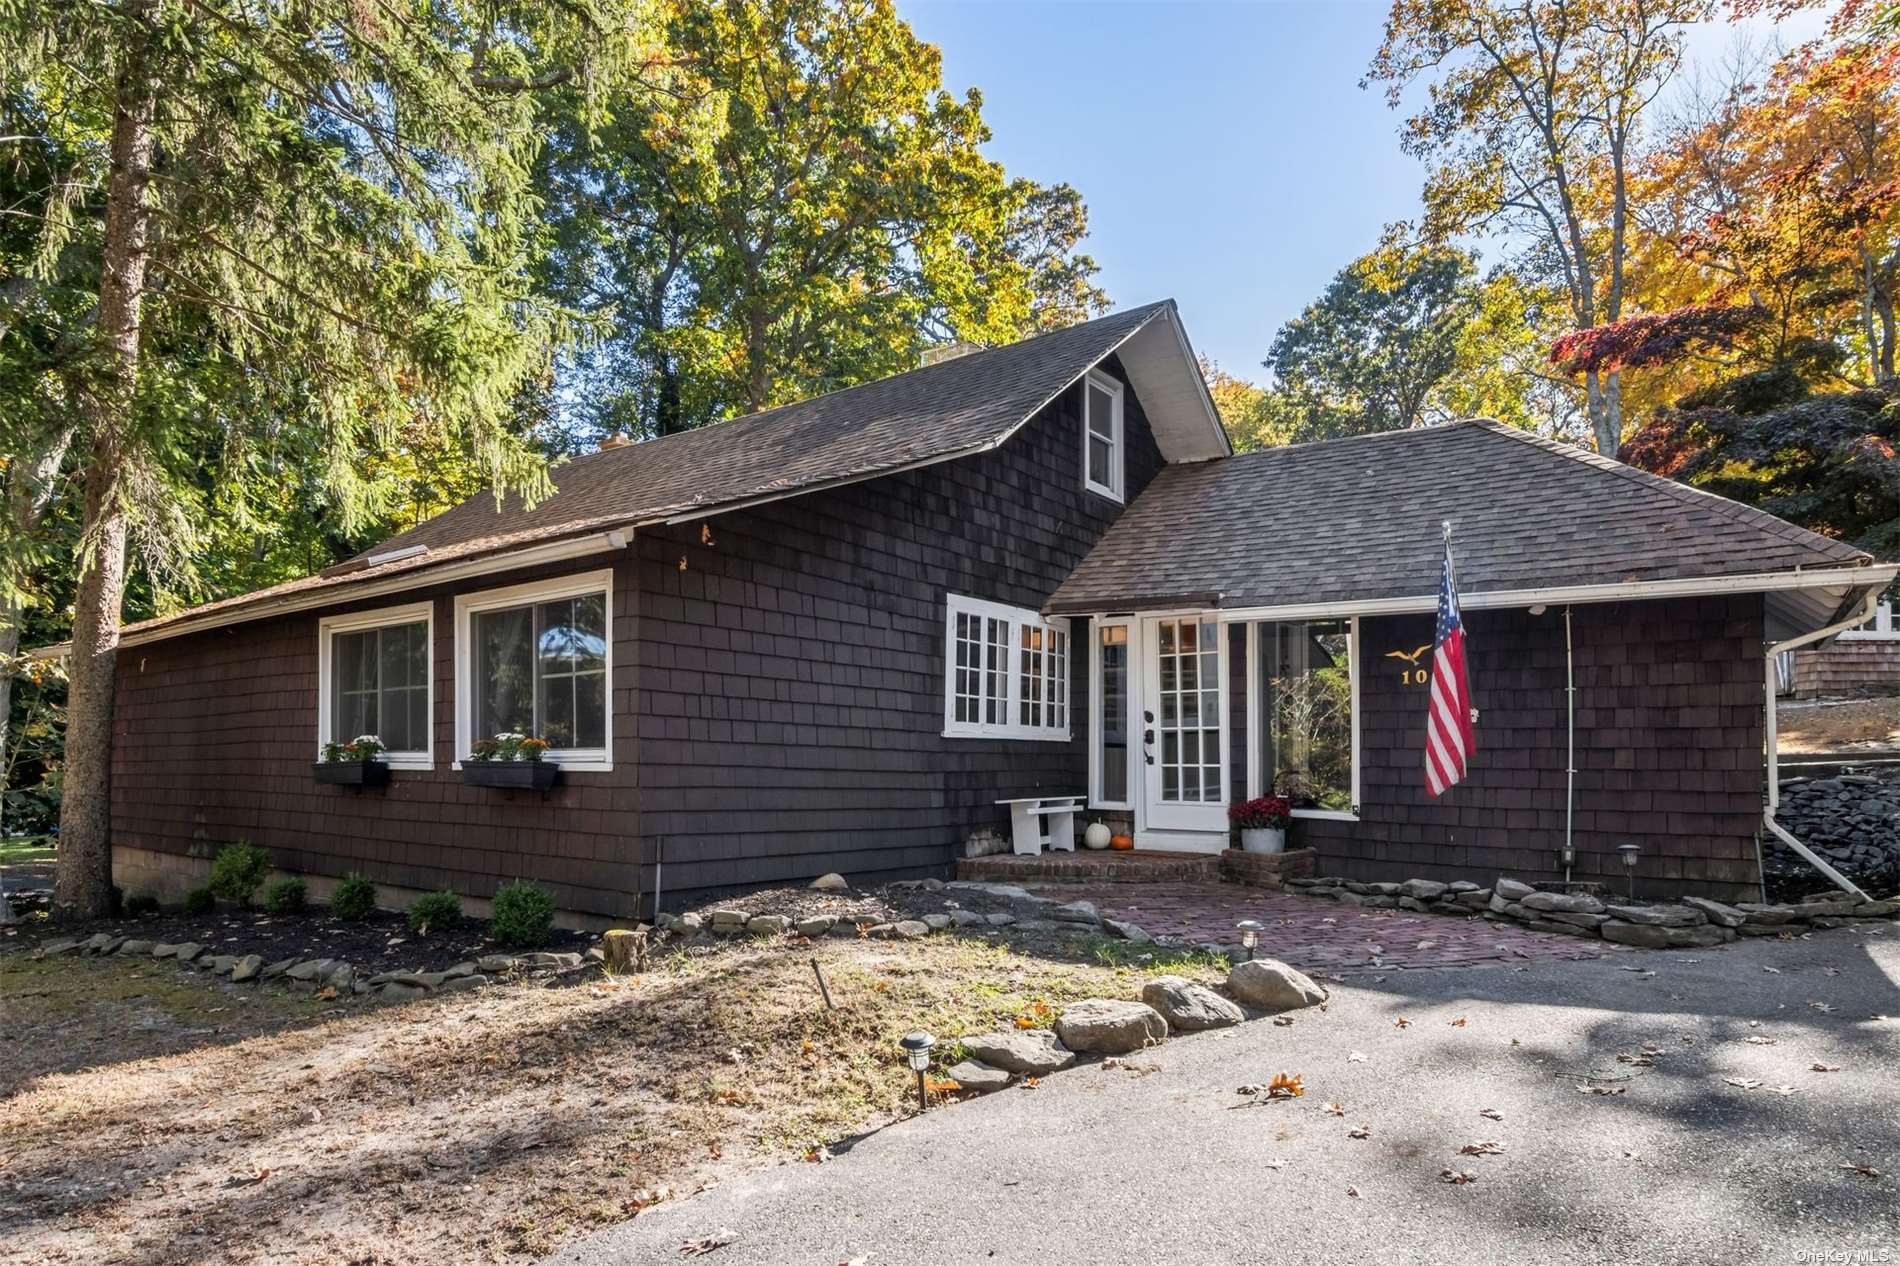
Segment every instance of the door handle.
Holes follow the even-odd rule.
[[[1152,746],[1154,742],[1154,731],[1151,729],[1146,729],[1143,735],[1143,742],[1144,746]]]
[[[1155,765],[1155,757],[1152,751],[1154,740],[1154,730],[1150,728],[1143,731],[1142,742],[1144,750],[1143,754],[1146,765],[1151,766]],[[1152,721],[1152,714],[1146,714],[1148,720]]]

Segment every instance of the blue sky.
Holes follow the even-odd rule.
[[[1385,5],[1354,0],[1106,3],[999,0],[897,0],[917,35],[943,49],[946,86],[981,88],[994,138],[987,151],[1011,172],[1049,183],[1066,179],[1084,193],[1092,220],[1088,249],[1102,266],[1100,279],[1119,306],[1176,297],[1198,350],[1231,372],[1254,378],[1275,330],[1317,296],[1337,269],[1375,245],[1384,224],[1416,216],[1423,169],[1399,149],[1396,113],[1357,83],[1379,41]],[[1721,56],[1736,35],[1725,25],[1698,33],[1692,46],[1701,57]]]

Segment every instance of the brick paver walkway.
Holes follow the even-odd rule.
[[[1234,925],[1249,917],[1265,924],[1256,953],[1314,971],[1439,968],[1490,962],[1596,958],[1606,952],[1602,942],[1538,932],[1479,919],[1345,906],[1330,901],[1217,883],[1123,883],[1086,886],[1048,885],[1034,888],[1040,895],[1093,902],[1104,917],[1135,923],[1152,935],[1234,945],[1240,939]]]

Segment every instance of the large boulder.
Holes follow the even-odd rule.
[[[963,1037],[960,1041],[966,1053],[978,1061],[1013,1073],[1041,1076],[1067,1067],[1075,1061],[1075,1053],[1058,1041],[1055,1034],[1047,1030],[1032,1029],[999,1032]]]
[[[825,874],[812,881],[810,887],[815,890],[824,891],[848,891],[848,883],[842,875],[834,872]]]
[[[1070,1050],[1114,1055],[1137,1051],[1166,1039],[1169,1022],[1146,1002],[1104,999],[1088,999],[1064,1007],[1056,1022],[1056,1035]]]
[[[1667,948],[1708,947],[1724,943],[1736,935],[1731,930],[1707,924],[1688,927],[1674,927],[1635,923],[1613,918],[1599,929],[1604,940],[1644,948]]]
[[[1257,959],[1236,964],[1231,970],[1227,980],[1228,992],[1245,1004],[1263,1010],[1275,1012],[1312,1006],[1328,999],[1327,991],[1305,974],[1282,962],[1272,959]]]
[[[1162,1015],[1172,1029],[1183,1032],[1201,1031],[1239,1024],[1245,1015],[1236,1004],[1210,989],[1177,976],[1168,975],[1155,978],[1147,982],[1142,989],[1141,1001]]]
[[[1494,895],[1506,901],[1519,902],[1536,891],[1532,886],[1521,882],[1501,877],[1493,886]]]
[[[1448,883],[1419,878],[1405,880],[1400,886],[1400,896],[1423,901],[1431,901],[1443,896],[1449,888]]]

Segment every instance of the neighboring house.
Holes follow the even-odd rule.
[[[1821,646],[1791,652],[1782,660],[1781,693],[1797,698],[1848,697],[1900,694],[1900,629],[1895,626],[1891,601],[1882,599],[1873,618]]]
[[[1215,850],[1226,844],[1225,804],[1277,784],[1300,801],[1294,841],[1318,848],[1324,871],[1364,877],[1560,876],[1566,812],[1566,635],[1574,649],[1577,878],[1621,878],[1615,845],[1642,844],[1645,881],[1721,896],[1744,896],[1756,878],[1769,644],[1825,629],[1890,580],[1896,568],[1762,514],[1551,442],[1480,422],[1232,456],[1172,303],[1160,303],[702,430],[587,456],[555,470],[556,495],[532,508],[481,496],[320,575],[127,628],[119,664],[112,809],[116,876],[126,890],[175,894],[198,879],[218,842],[248,837],[315,884],[358,870],[396,891],[451,887],[478,901],[514,877],[546,883],[570,912],[620,918],[728,890],[840,871],[862,882],[946,872],[967,835],[1005,821],[1000,798],[1078,792],[1152,848]],[[1470,779],[1436,803],[1425,796],[1421,760],[1441,520],[1452,522],[1480,717]],[[549,738],[562,781],[546,795],[465,784],[460,760],[481,737],[508,728]],[[391,744],[389,785],[360,790],[315,784],[311,764],[321,743],[369,730]]]

